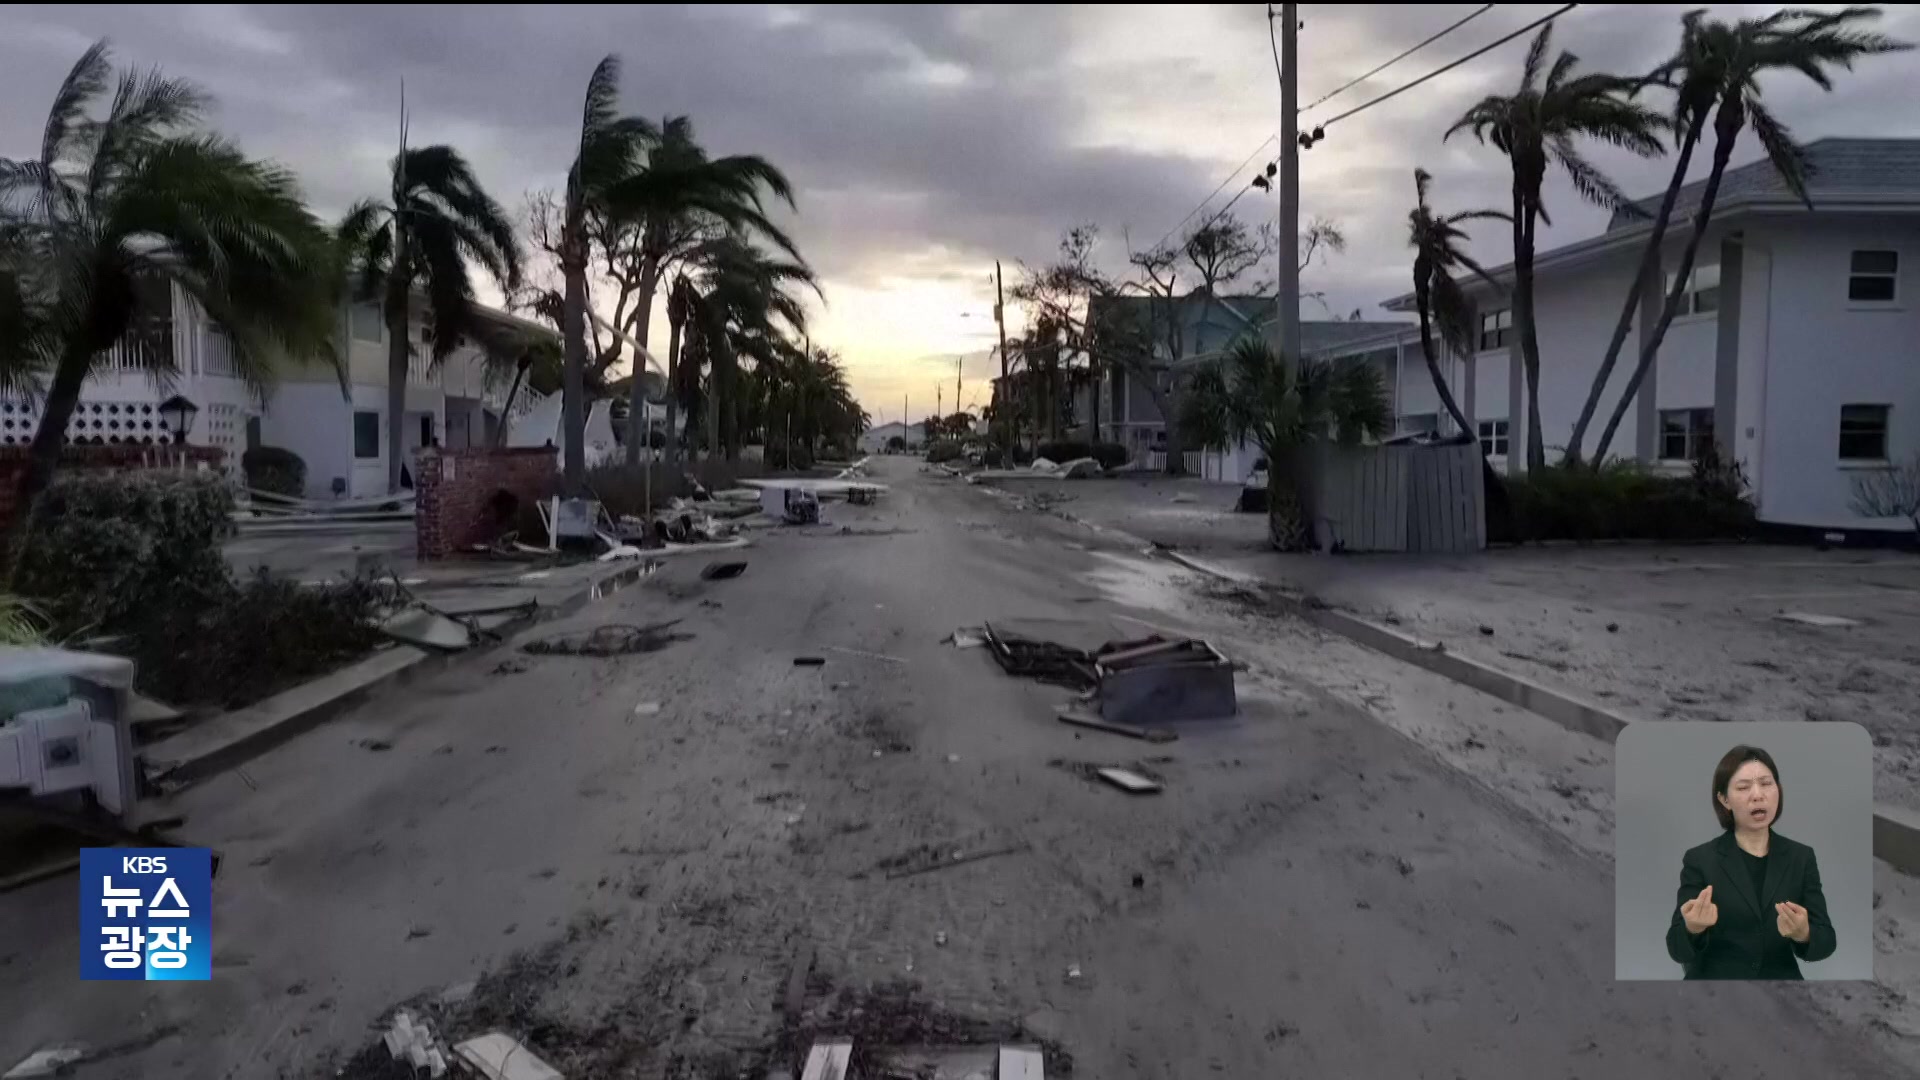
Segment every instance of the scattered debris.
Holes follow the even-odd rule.
[[[1094,658],[1101,717],[1108,722],[1133,725],[1170,721],[1223,719],[1238,714],[1234,666],[1208,642],[1194,639],[1152,640],[1105,648]]]
[[[681,620],[677,619],[643,626],[631,624],[608,624],[583,633],[560,634],[534,640],[522,645],[522,651],[536,655],[567,655],[605,657],[657,651],[679,641],[692,639],[692,634],[666,632]]]
[[[634,716],[649,716],[658,714],[661,710],[661,703],[654,701],[637,703],[633,711]]]
[[[447,1058],[433,1033],[424,1020],[415,1018],[408,1010],[398,1010],[392,1017],[389,1028],[383,1035],[382,1041],[393,1060],[405,1062],[414,1074],[424,1069],[430,1077],[441,1077],[447,1073]]]
[[[909,663],[906,659],[879,653],[865,651],[830,645],[826,645],[821,648],[844,654],[891,663],[902,664]]]
[[[1194,495],[1183,493],[1172,495],[1169,501],[1175,504],[1191,504],[1197,501]]]
[[[1619,624],[1616,622],[1610,622],[1605,626],[1608,633],[1617,633],[1619,629]]]
[[[498,675],[523,673],[529,669],[525,661],[509,658],[500,662],[491,670],[492,674]]]
[[[976,628],[958,628],[942,643],[948,643],[959,649],[965,649],[983,646],[988,643],[987,638],[983,630]]]
[[[418,925],[411,925],[407,931],[406,940],[412,940],[431,936],[432,932],[431,928]]]
[[[454,1056],[485,1080],[563,1080],[562,1074],[548,1065],[517,1039],[503,1033],[495,1032],[457,1044],[453,1050]]]
[[[788,524],[818,524],[821,520],[819,497],[811,490],[789,487],[768,487],[761,490],[761,510],[770,517]]]
[[[804,1006],[807,981],[814,963],[815,951],[810,944],[802,944],[796,951],[786,984],[781,1005],[783,1014],[791,1025],[797,1020]]]
[[[950,753],[946,755],[946,763],[953,764],[958,763],[961,757],[957,754]]]
[[[937,931],[935,937],[935,943],[937,947],[946,947],[948,940],[947,935],[945,931]]]
[[[1022,843],[1003,847],[970,852],[954,851],[943,860],[937,852],[927,848],[916,849],[906,855],[883,861],[883,867],[887,867],[886,879],[893,880],[945,869],[987,859],[1026,851],[1029,845]],[[914,861],[915,855],[927,860],[915,865],[904,865]]]
[[[1041,1050],[1036,1047],[1003,1046],[999,1048],[997,1074],[998,1080],[1044,1080],[1044,1059]]]
[[[1165,729],[1144,727],[1131,724],[1111,722],[1075,707],[1069,706],[1056,711],[1057,718],[1062,722],[1071,725],[1109,732],[1156,743],[1176,741],[1178,736],[1175,732]]]
[[[1775,615],[1776,620],[1822,628],[1839,628],[1852,627],[1862,625],[1860,620],[1844,617],[1805,612],[1782,612]]]
[[[810,1049],[803,1070],[801,1080],[846,1080],[853,1053],[853,1043],[849,1040],[816,1041]]]
[[[1065,977],[1068,981],[1076,982],[1082,979],[1082,971],[1080,965],[1076,964],[1070,964],[1066,970]]]
[[[1494,630],[1491,626],[1485,625],[1480,625],[1478,628],[1480,633],[1484,636],[1493,636]]]
[[[792,659],[793,666],[821,666],[825,664],[825,658],[817,656],[797,656]]]
[[[645,553],[642,549],[629,544],[616,544],[597,557],[597,561],[608,562],[620,560],[639,559],[643,557]]]
[[[453,652],[467,649],[472,643],[472,633],[465,624],[421,605],[410,605],[391,615],[381,623],[380,630],[389,637],[401,642],[443,652]]]
[[[1096,769],[1093,776],[1098,776],[1131,796],[1149,796],[1160,789],[1160,781],[1152,780],[1126,769]]]
[[[732,560],[709,563],[701,572],[701,578],[707,580],[723,580],[738,577],[744,572],[748,565],[747,560]]]
[[[86,1049],[76,1046],[46,1048],[35,1051],[4,1074],[4,1080],[21,1080],[58,1075],[67,1070],[67,1066],[77,1063],[86,1056]]]
[[[1144,875],[1139,873],[1132,874],[1131,884],[1133,888],[1139,889],[1144,887],[1145,881]]]
[[[390,741],[383,739],[361,739],[354,744],[367,751],[382,752],[391,750],[393,745]]]

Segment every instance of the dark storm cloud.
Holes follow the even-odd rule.
[[[761,152],[789,172],[802,196],[794,233],[828,280],[870,286],[899,276],[974,280],[968,267],[1047,258],[1063,227],[1097,221],[1113,246],[1154,241],[1271,129],[1278,101],[1262,5],[1236,4],[1159,13],[1127,8],[487,6],[405,7],[11,8],[0,17],[0,146],[14,154],[32,147],[51,89],[88,39],[112,36],[122,59],[199,80],[219,97],[218,125],[252,150],[292,164],[327,214],[381,188],[404,76],[415,142],[452,141],[473,157],[491,191],[512,206],[524,191],[556,184],[570,152],[586,73],[609,50],[625,58],[624,105],[652,117],[689,113],[714,153]],[[1340,219],[1353,245],[1307,278],[1342,313],[1404,291],[1403,223],[1415,164],[1434,171],[1442,208],[1505,205],[1505,161],[1467,136],[1440,141],[1447,123],[1478,96],[1513,85],[1526,44],[1519,40],[1423,88],[1339,124],[1302,162],[1304,209]],[[1309,99],[1454,19],[1465,7],[1307,5],[1301,46],[1303,96]],[[1768,98],[1800,134],[1920,134],[1900,84],[1914,72],[1912,55],[1870,59],[1828,96],[1795,75],[1767,86]],[[1557,45],[1577,50],[1589,69],[1644,70],[1671,47],[1681,7],[1587,7],[1560,20]],[[1374,95],[1550,10],[1546,5],[1506,5],[1310,116],[1309,122]],[[1592,233],[1605,218],[1555,181],[1553,243]],[[1664,182],[1666,165],[1596,152],[1629,192],[1653,192]],[[1920,39],[1920,12],[1895,5],[1883,29]],[[1273,213],[1271,197],[1251,192],[1235,209],[1251,219]],[[1479,244],[1483,256],[1502,262],[1504,237],[1493,227]]]

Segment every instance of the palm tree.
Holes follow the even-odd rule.
[[[706,244],[690,257],[689,308],[708,363],[706,402],[708,414],[706,429],[711,453],[717,455],[724,444],[730,452],[737,448],[737,424],[722,421],[736,413],[737,357],[766,353],[758,342],[807,331],[805,302],[788,290],[801,285],[822,296],[815,274],[801,261],[784,261],[759,249],[740,236],[728,234]]]
[[[1458,404],[1440,370],[1434,334],[1436,323],[1446,349],[1457,355],[1468,355],[1473,343],[1472,307],[1453,272],[1465,268],[1498,290],[1499,285],[1464,249],[1468,237],[1460,225],[1471,220],[1492,219],[1511,221],[1509,214],[1493,210],[1470,210],[1442,216],[1433,212],[1426,199],[1432,176],[1423,169],[1415,169],[1417,206],[1409,212],[1409,244],[1414,250],[1413,276],[1423,352],[1430,375],[1441,401],[1463,432],[1472,433],[1473,424]]]
[[[403,149],[391,162],[390,201],[363,200],[348,210],[338,229],[339,242],[352,267],[356,300],[381,302],[388,339],[387,398],[388,492],[401,490],[405,425],[406,391],[413,345],[409,332],[414,292],[424,293],[431,334],[430,364],[436,366],[462,342],[479,338],[482,332],[468,264],[477,263],[505,292],[518,288],[522,260],[513,227],[502,208],[482,189],[465,159],[450,146],[437,145]]]
[[[1824,90],[1832,90],[1831,68],[1850,70],[1856,58],[1911,49],[1911,45],[1858,27],[1882,14],[1874,7],[1854,7],[1830,12],[1784,9],[1760,19],[1745,19],[1732,23],[1708,22],[1696,12],[1686,17],[1680,51],[1653,74],[1652,78],[1678,87],[1677,115],[1688,125],[1681,142],[1698,142],[1704,131],[1709,108],[1713,109],[1714,153],[1689,235],[1659,317],[1641,349],[1638,363],[1595,447],[1594,462],[1603,461],[1619,425],[1658,354],[1659,346],[1686,295],[1698,250],[1707,229],[1728,162],[1743,130],[1750,125],[1771,163],[1791,191],[1811,209],[1806,183],[1809,168],[1804,151],[1761,99],[1758,79],[1768,71],[1799,71]],[[1677,171],[1662,202],[1668,214],[1685,175]],[[1658,247],[1650,247],[1648,257],[1658,267]],[[1589,399],[1598,397],[1598,384]]]
[[[101,117],[92,110],[108,93],[113,71],[105,42],[88,47],[62,82],[44,125],[39,159],[0,159],[0,390],[19,391],[47,382],[42,414],[18,488],[18,506],[31,508],[55,472],[68,424],[97,356],[125,339],[154,345],[125,351],[162,383],[179,374],[166,329],[173,288],[178,288],[229,334],[237,374],[263,400],[281,363],[321,360],[340,367],[334,347],[336,265],[328,231],[306,208],[292,174],[275,165],[247,158],[232,143],[195,129],[209,102],[198,88],[153,72],[122,71]]]
[[[640,223],[642,266],[638,295],[636,337],[644,347],[648,342],[652,302],[665,271],[719,233],[762,235],[781,250],[798,258],[793,242],[766,215],[763,191],[794,207],[793,191],[784,173],[756,154],[711,159],[697,142],[691,121],[685,116],[666,119],[642,162],[607,187],[606,203],[615,219]],[[677,458],[676,403],[670,395],[667,406],[667,457],[670,467]],[[629,462],[637,461],[637,419],[630,419]],[[676,380],[670,349],[668,381]],[[641,403],[636,397],[632,415],[638,416]]]
[[[1529,471],[1545,467],[1538,398],[1539,350],[1533,310],[1535,235],[1537,222],[1551,223],[1540,194],[1549,165],[1559,166],[1582,197],[1608,208],[1632,207],[1630,202],[1604,174],[1581,155],[1575,138],[1593,138],[1649,158],[1665,152],[1658,135],[1665,120],[1629,96],[1636,82],[1607,74],[1574,75],[1579,58],[1563,50],[1549,70],[1545,62],[1553,28],[1548,24],[1532,41],[1518,90],[1512,95],[1491,95],[1470,108],[1446,133],[1446,138],[1464,130],[1501,151],[1511,160],[1514,255],[1513,322],[1520,344],[1528,398],[1527,457]]]
[[[659,142],[660,132],[644,118],[617,115],[620,60],[611,54],[603,58],[591,73],[583,105],[579,145],[567,176],[561,227],[560,260],[564,281],[560,320],[564,352],[563,379],[563,467],[566,490],[577,495],[585,485],[584,431],[586,414],[587,316],[587,273],[590,254],[589,212],[605,213],[609,191],[637,170],[647,148]],[[644,418],[644,379],[636,376],[645,368],[644,358],[635,358],[634,411]],[[629,439],[629,460],[637,460],[637,445]],[[644,312],[640,340],[645,343]]]
[[[1310,360],[1297,367],[1279,356],[1268,344],[1254,338],[1241,338],[1222,357],[1204,364],[1188,391],[1183,415],[1218,446],[1245,439],[1257,446],[1268,462],[1269,539],[1278,550],[1304,550],[1313,546],[1311,527],[1301,508],[1301,449],[1311,443],[1331,441],[1349,445],[1386,434],[1391,424],[1389,400],[1378,370],[1368,364]]]

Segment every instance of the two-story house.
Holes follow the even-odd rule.
[[[1854,475],[1920,454],[1920,139],[1827,138],[1809,144],[1811,209],[1796,198],[1766,160],[1728,169],[1681,308],[1608,453],[1634,459],[1656,468],[1684,469],[1710,443],[1743,465],[1763,523],[1819,530],[1905,530],[1903,521],[1862,518],[1849,507]],[[1540,350],[1541,428],[1550,461],[1557,459],[1586,400],[1622,306],[1632,291],[1651,222],[1619,212],[1600,235],[1540,253],[1536,259],[1536,321]],[[1489,454],[1510,472],[1524,471],[1524,384],[1510,306],[1498,291],[1475,279],[1468,281],[1479,327],[1474,355],[1444,358],[1443,369]],[[1633,328],[1582,448],[1588,456],[1620,396],[1677,267],[1703,184],[1683,188],[1663,251],[1665,270],[1640,296]],[[1417,335],[1392,344],[1424,378]],[[1411,311],[1411,295],[1387,302],[1390,310]],[[1493,271],[1497,281],[1511,281],[1511,265]],[[1650,213],[1658,205],[1658,193],[1638,203]],[[1418,394],[1418,378],[1401,386]]]
[[[139,302],[141,328],[100,358],[85,384],[66,434],[71,443],[93,445],[153,445],[169,441],[158,404],[177,393],[198,407],[186,442],[226,450],[225,467],[237,475],[240,455],[251,446],[274,445],[296,452],[306,462],[309,497],[378,495],[386,491],[387,332],[376,305],[355,304],[341,310],[339,347],[347,359],[348,392],[330,365],[284,365],[264,403],[235,374],[229,337],[184,291],[157,282]],[[439,365],[429,364],[425,312],[417,310],[409,328],[417,349],[407,377],[408,450],[435,443],[451,447],[483,444],[494,437],[511,380],[496,364],[493,377],[478,345],[464,343]],[[39,422],[40,402],[25,397],[0,401],[0,445],[29,445]],[[501,311],[485,310],[482,318],[519,333],[552,334],[551,330]],[[163,383],[149,374],[155,357],[139,355],[144,350],[161,350],[178,375]],[[515,398],[513,413],[522,417],[538,406],[540,396],[523,386]]]

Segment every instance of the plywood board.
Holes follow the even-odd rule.
[[[802,1074],[802,1080],[845,1080],[850,1062],[853,1044],[849,1041],[822,1041],[814,1043],[809,1052]]]

